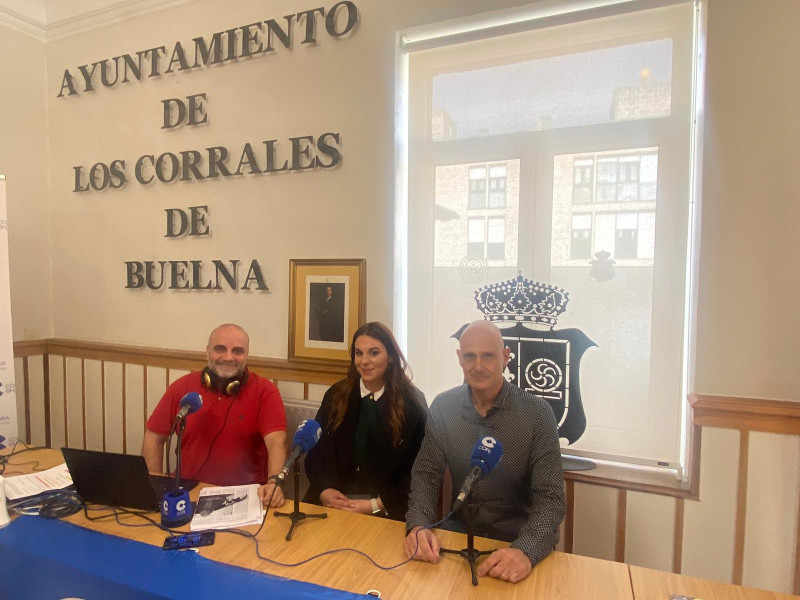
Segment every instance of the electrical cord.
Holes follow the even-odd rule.
[[[256,548],[256,556],[262,560],[278,566],[289,567],[297,567],[327,555],[343,552],[351,552],[364,557],[374,566],[380,570],[389,571],[400,567],[414,560],[419,550],[419,534],[422,529],[430,529],[439,525],[449,518],[453,514],[452,512],[441,520],[429,526],[422,528],[416,532],[415,537],[416,546],[414,551],[409,558],[394,565],[386,566],[380,564],[366,553],[354,548],[342,548],[326,551],[295,563],[283,563],[261,555],[260,551],[259,542],[255,535],[245,531],[235,530],[223,530],[250,538],[255,542]]]
[[[66,489],[48,491],[29,497],[8,501],[8,508],[19,514],[37,516],[50,519],[67,517],[80,511],[82,507],[82,501],[76,492]]]
[[[34,461],[25,462],[19,463],[14,463],[7,466],[14,467],[20,467],[33,465],[30,469],[30,471],[27,470],[23,471],[10,471],[6,472],[5,469],[0,469],[0,475],[6,476],[23,475],[28,474],[31,472],[40,472],[47,469],[39,468],[40,461],[36,460]]]
[[[263,528],[269,512],[269,509],[277,487],[274,487],[263,518],[258,530],[254,534],[249,532],[237,529],[219,530],[221,532],[225,532],[243,536],[251,539],[255,542],[256,548],[256,556],[262,560],[278,566],[289,567],[297,567],[327,555],[342,552],[352,552],[364,557],[376,567],[386,571],[392,570],[409,563],[414,560],[419,549],[419,534],[422,529],[431,529],[441,524],[453,515],[453,510],[441,520],[429,526],[424,527],[416,532],[415,537],[416,546],[413,554],[409,558],[394,565],[388,566],[384,566],[375,561],[373,558],[364,552],[353,548],[345,548],[335,549],[320,553],[303,560],[296,563],[284,563],[261,555],[259,544],[257,537]]]
[[[50,492],[46,492],[37,496],[8,503],[10,508],[21,514],[38,515],[47,518],[62,518],[78,512],[83,509],[85,518],[89,521],[97,521],[113,517],[118,525],[125,527],[155,527],[171,535],[186,535],[185,531],[166,527],[148,515],[149,511],[134,510],[120,507],[90,506],[80,498],[77,493],[70,490],[58,490]],[[452,511],[441,520],[417,531],[415,535],[416,545],[414,553],[407,559],[396,564],[387,566],[381,565],[365,552],[354,548],[341,548],[329,550],[312,556],[296,563],[284,563],[262,555],[260,551],[260,543],[257,537],[263,529],[266,522],[274,495],[277,490],[275,486],[270,497],[259,528],[255,533],[235,528],[197,531],[193,533],[203,533],[207,531],[237,535],[253,540],[255,544],[256,556],[261,560],[281,567],[297,567],[322,557],[341,552],[351,552],[364,557],[377,568],[386,571],[398,568],[414,560],[419,549],[419,534],[422,529],[430,529],[436,527],[453,515]],[[120,520],[120,515],[128,515],[144,519],[144,523],[127,523]],[[112,511],[105,514],[93,516],[89,514],[89,510],[108,510]]]
[[[223,424],[209,445],[209,449],[205,458],[198,469],[195,472],[190,479],[198,479],[198,475],[202,470],[209,459],[214,446],[217,440],[225,428],[233,405],[234,397],[230,397],[229,405],[226,412]]]
[[[9,464],[9,460],[13,457],[29,451],[44,449],[42,446],[31,446],[19,440],[17,440],[12,448],[11,454],[0,455],[0,475],[5,475],[6,466],[21,466],[33,464],[35,465],[33,471],[42,470],[38,468],[39,461],[33,461],[26,463],[19,463]],[[23,445],[22,449],[18,450],[16,449],[19,444]]]

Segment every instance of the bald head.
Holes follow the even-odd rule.
[[[467,326],[462,333],[458,352],[459,362],[462,368],[466,380],[474,394],[479,394],[490,397],[499,395],[504,380],[503,372],[508,362],[510,351],[504,344],[500,330],[490,322],[484,321],[476,321]]]
[[[238,377],[244,371],[249,353],[249,336],[243,328],[235,324],[227,323],[217,327],[211,332],[206,350],[209,369],[219,377],[223,379]]]
[[[492,343],[496,344],[501,352],[504,347],[504,343],[500,330],[493,324],[484,320],[479,320],[471,323],[466,327],[462,333],[460,340],[460,346],[464,345],[466,337],[467,343],[472,342],[477,339],[484,340],[487,344]]]
[[[246,341],[246,347],[249,351],[249,336],[245,330],[240,326],[236,324],[230,323],[226,323],[220,325],[213,329],[209,336],[209,345],[211,345],[212,340],[217,334],[221,334],[224,332],[233,332],[242,335]]]

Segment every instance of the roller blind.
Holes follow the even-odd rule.
[[[676,465],[679,461],[684,377],[688,251],[691,229],[692,152],[695,45],[695,5],[690,2],[552,25],[457,43],[421,44],[408,53],[408,354],[419,385],[431,396],[462,382],[451,335],[464,323],[482,317],[472,296],[476,288],[522,275],[566,289],[571,301],[555,328],[578,327],[598,344],[583,356],[580,383],[588,426],[574,448],[578,453]]]

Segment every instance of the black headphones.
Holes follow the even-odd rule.
[[[207,366],[201,373],[201,381],[203,386],[214,391],[218,391],[230,396],[234,396],[240,391],[241,387],[245,385],[249,377],[249,371],[245,368],[240,378],[226,379],[222,379],[210,370]]]

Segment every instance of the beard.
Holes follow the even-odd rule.
[[[237,365],[224,362],[219,362],[213,363],[209,362],[209,368],[219,379],[232,379],[238,377],[243,373],[245,366],[244,364]]]

